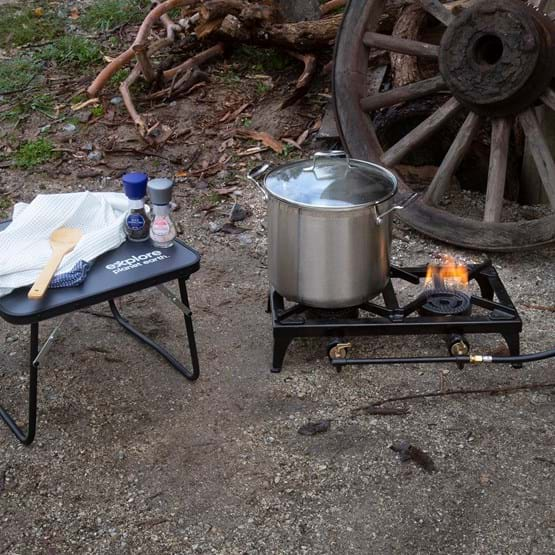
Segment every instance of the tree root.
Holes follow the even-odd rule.
[[[303,62],[304,70],[297,81],[294,93],[282,103],[282,107],[290,106],[304,96],[309,89],[317,71],[317,56],[313,52],[332,44],[342,15],[332,15],[321,20],[284,23],[282,14],[277,8],[266,3],[243,0],[153,0],[153,7],[142,23],[132,45],[109,63],[97,76],[86,91],[90,97],[96,97],[112,76],[135,58],[137,62],[129,75],[120,85],[120,92],[127,110],[141,137],[149,144],[159,144],[168,138],[167,130],[157,122],[150,127],[143,116],[137,111],[129,88],[142,76],[147,83],[153,84],[159,89],[147,96],[148,100],[168,99],[188,92],[202,81],[208,81],[208,76],[198,69],[200,65],[225,53],[226,43],[242,42],[269,47],[284,48],[290,55]],[[200,39],[206,37],[217,38],[219,42],[174,67],[163,71],[155,68],[150,57],[156,52],[175,43],[177,36],[192,31]],[[149,43],[150,31],[158,21],[164,28],[167,37]],[[321,14],[326,15],[346,2],[333,0],[323,5]],[[167,12],[175,8],[182,8],[181,20],[176,24]]]

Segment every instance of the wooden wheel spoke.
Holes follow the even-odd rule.
[[[437,204],[449,187],[453,176],[470,147],[480,126],[480,118],[476,113],[469,113],[436,173],[424,197],[424,201],[430,204]]]
[[[387,150],[381,158],[383,164],[390,166],[400,162],[405,155],[422,143],[445,124],[452,117],[462,109],[462,105],[454,98],[451,98],[435,112],[409,133],[397,143]]]
[[[512,125],[512,120],[509,118],[498,118],[492,120],[492,128],[490,158],[484,216],[484,222],[499,222],[501,218],[506,180],[509,151],[509,144]]]
[[[550,109],[554,111],[555,111],[555,92],[551,89],[547,89],[547,90],[540,98],[543,103]]]
[[[555,163],[549,149],[535,113],[530,107],[519,115],[519,121],[529,142],[531,153],[540,177],[541,181],[549,199],[551,205],[555,210]]]
[[[437,76],[432,78],[401,87],[395,88],[386,92],[376,94],[366,97],[361,100],[361,107],[364,111],[369,112],[382,108],[422,97],[441,90],[446,90],[446,86],[441,76]]]
[[[432,59],[437,59],[439,55],[439,46],[421,42],[383,34],[371,32],[366,32],[363,38],[363,43],[368,47],[383,49],[389,51]]]
[[[454,17],[450,10],[439,1],[441,0],[418,0],[423,9],[431,15],[442,23],[447,26],[451,23]]]

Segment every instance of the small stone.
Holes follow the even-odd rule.
[[[45,133],[51,129],[51,124],[46,124],[48,125],[41,126],[39,130],[41,133]]]
[[[87,157],[89,160],[98,162],[98,161],[102,160],[104,156],[102,152],[100,151],[93,151],[89,153]]]
[[[110,102],[111,104],[117,106],[122,104],[123,102],[123,101],[122,97],[118,96],[116,96],[112,98],[111,97]]]
[[[77,126],[71,123],[68,123],[62,126],[62,130],[66,133],[71,134],[76,132],[77,130]]]
[[[81,148],[81,150],[88,152],[90,152],[94,150],[94,147],[92,143],[85,143]]]
[[[16,336],[7,336],[6,341],[6,342],[11,343],[18,341],[19,338]]]
[[[88,110],[84,110],[77,113],[75,117],[81,123],[86,123],[90,120],[92,116],[92,112]]]
[[[231,209],[229,217],[232,222],[235,222],[244,220],[247,216],[247,210],[237,203],[235,203]]]
[[[222,170],[216,174],[216,177],[219,179],[224,180],[229,178],[230,176],[231,178],[231,172],[230,172],[227,170]]]
[[[247,246],[252,244],[254,240],[253,238],[250,234],[246,233],[242,233],[238,238],[241,245],[246,246]]]
[[[208,225],[208,227],[211,233],[215,233],[219,232],[222,228],[222,224],[221,224],[214,222],[209,222]]]
[[[204,190],[208,188],[209,187],[208,183],[204,180],[200,179],[194,185],[196,189],[200,190]]]
[[[118,451],[118,453],[116,455],[116,459],[119,460],[123,460],[125,457],[125,453],[122,451]]]

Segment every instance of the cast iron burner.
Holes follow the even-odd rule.
[[[431,294],[422,294],[421,280],[425,280],[427,267],[404,268],[392,267],[390,271],[390,280],[382,293],[384,303],[366,302],[358,307],[358,319],[350,314],[333,313],[314,315],[314,309],[301,304],[286,304],[285,300],[275,289],[270,292],[268,311],[272,316],[274,342],[272,372],[280,372],[288,346],[295,337],[331,337],[336,348],[345,348],[341,343],[345,338],[358,336],[442,334],[451,339],[450,354],[454,355],[469,347],[465,334],[486,333],[500,334],[505,340],[512,356],[520,355],[520,342],[519,335],[522,329],[522,321],[494,267],[488,261],[482,264],[469,266],[469,284],[473,281],[478,284],[481,296],[449,291],[449,297],[439,290],[432,290]],[[393,283],[395,279],[414,284],[416,288],[414,300],[403,306],[399,305]]]
[[[472,306],[470,297],[464,293],[459,291],[444,290],[432,289],[421,294],[425,299],[424,304],[419,308],[418,312],[423,316],[437,316],[460,315],[469,315],[472,310]]]

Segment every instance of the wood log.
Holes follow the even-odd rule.
[[[244,8],[250,4],[245,0],[210,0],[199,6],[199,14],[202,22],[206,22],[225,18],[228,15],[233,15],[238,16]]]
[[[269,25],[249,28],[237,17],[230,15],[225,17],[215,35],[222,40],[247,43],[265,47],[279,47],[300,52],[313,52],[318,49],[328,47],[334,43],[337,30],[343,15],[339,14],[322,20]]]
[[[418,3],[405,7],[393,29],[392,36],[412,40],[417,40],[420,28],[426,19],[427,14]],[[420,80],[422,76],[418,66],[418,58],[415,56],[409,56],[402,54],[391,52],[390,56],[393,75],[393,83],[395,87],[400,87]]]

